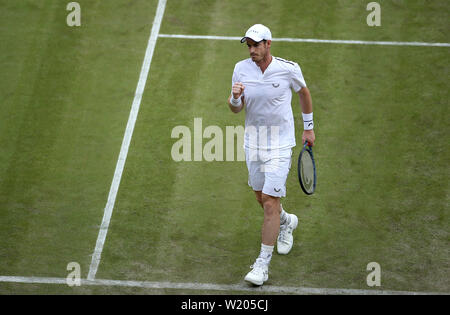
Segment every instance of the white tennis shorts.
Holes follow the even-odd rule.
[[[265,194],[276,197],[286,197],[286,181],[291,166],[292,148],[268,151],[245,148],[246,162],[249,174],[248,181],[248,185],[255,191],[261,191]]]

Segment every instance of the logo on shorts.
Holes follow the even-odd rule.
[[[272,83],[272,85],[274,88],[278,88],[280,84],[278,83]]]
[[[281,189],[278,189],[278,191],[275,187],[274,190],[276,192],[280,192]]]

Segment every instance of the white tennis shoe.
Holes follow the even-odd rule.
[[[266,281],[268,280],[268,264],[265,263],[263,259],[259,258],[257,258],[255,263],[251,266],[252,270],[246,275],[244,280],[256,285],[260,286],[261,285]]]
[[[297,228],[298,222],[298,217],[294,214],[289,214],[290,218],[290,223],[285,225],[280,225],[280,230],[279,235],[277,241],[277,252],[280,254],[288,254],[290,251],[293,245],[293,234],[292,236],[293,231]]]

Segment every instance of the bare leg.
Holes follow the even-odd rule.
[[[278,237],[280,226],[280,212],[281,214],[280,197],[275,197],[261,193],[261,199],[264,210],[264,220],[262,230],[262,244],[272,246],[274,246],[276,241]]]

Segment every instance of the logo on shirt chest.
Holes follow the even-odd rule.
[[[281,85],[278,83],[272,83],[272,86],[275,88],[277,88]]]

